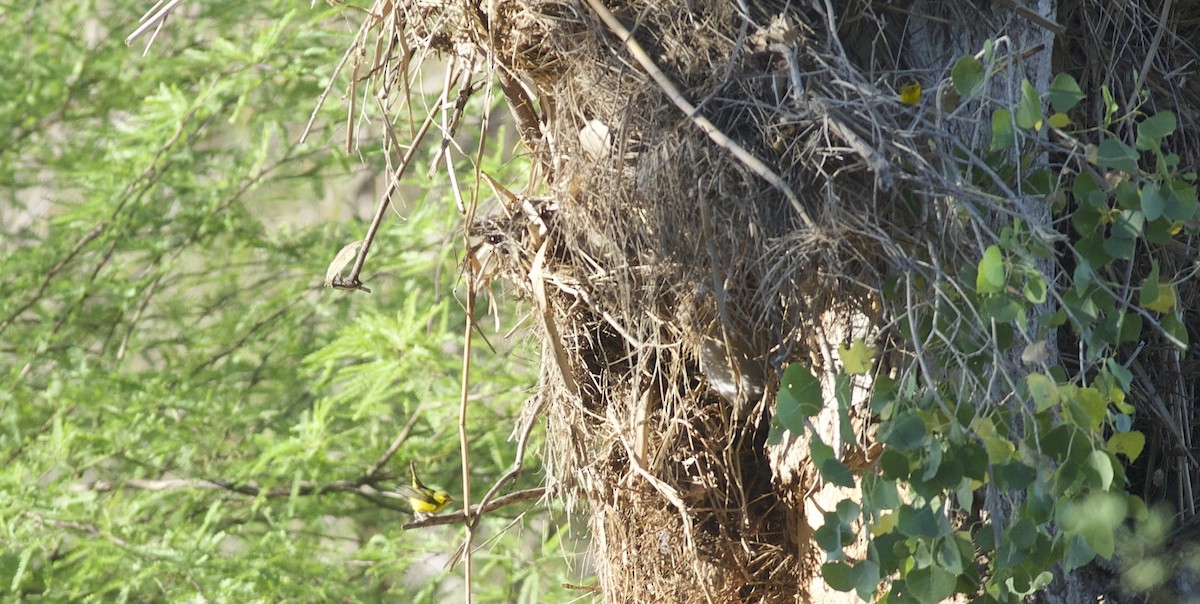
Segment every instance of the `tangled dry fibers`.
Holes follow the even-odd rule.
[[[1038,336],[1001,343],[978,317],[958,315],[947,296],[961,267],[973,266],[1015,216],[1060,253],[1043,266],[1047,283],[1062,282],[1068,233],[1026,191],[1010,189],[975,153],[992,110],[1015,102],[1003,86],[984,100],[955,104],[949,91],[949,68],[964,50],[948,45],[919,64],[898,51],[912,37],[951,39],[955,24],[988,21],[1000,32],[1012,22],[1053,37],[1054,69],[1078,75],[1099,124],[1101,84],[1125,100],[1148,88],[1143,110],[1175,110],[1183,134],[1171,140],[1185,165],[1197,163],[1200,78],[1195,77],[1200,8],[1184,4],[1063,0],[1056,23],[1035,23],[996,4],[727,0],[612,0],[380,1],[373,6],[349,58],[396,117],[411,75],[431,57],[448,62],[441,123],[448,135],[462,121],[463,100],[497,80],[535,166],[535,178],[525,190],[504,196],[495,213],[468,220],[478,280],[504,279],[539,310],[545,357],[538,395],[528,404],[527,422],[543,416],[548,426],[547,463],[558,494],[582,503],[590,520],[602,591],[609,600],[637,602],[803,601],[816,564],[802,502],[816,481],[796,434],[775,448],[766,444],[779,372],[793,360],[827,373],[837,368],[835,350],[855,337],[871,339],[881,348],[882,371],[947,385],[945,392],[987,405],[1007,405],[1023,370],[1014,354]],[[1161,450],[1195,450],[1196,357],[1167,345],[1148,330],[1138,381],[1149,422],[1170,422],[1174,429],[1147,430],[1165,440]],[[1197,510],[1190,486],[1200,479],[1194,457],[1175,456],[1151,462],[1180,488],[1152,487],[1189,515]],[[979,350],[957,361],[985,372],[923,366],[924,357],[949,351],[947,333],[974,338]],[[840,447],[845,459],[870,456],[870,417],[858,410],[857,436]],[[1048,49],[1011,38],[996,45],[1011,66]],[[927,100],[914,107],[897,102],[896,89],[914,78],[925,84]],[[1044,160],[1063,167],[1078,151],[1062,141],[1046,142]],[[917,332],[916,317],[947,313],[924,340],[894,336]],[[1183,270],[1196,257],[1196,241],[1182,241],[1170,269]],[[1185,285],[1179,295],[1194,320],[1198,291]],[[1131,275],[1145,274],[1149,263],[1131,263]]]

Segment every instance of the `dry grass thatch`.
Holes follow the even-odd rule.
[[[540,392],[529,409],[548,421],[548,465],[561,493],[585,501],[600,561],[601,587],[609,598],[630,601],[790,601],[803,596],[815,567],[803,501],[816,482],[798,436],[774,448],[766,445],[780,369],[794,360],[831,373],[838,365],[836,350],[857,336],[873,340],[884,350],[882,370],[944,384],[946,393],[986,406],[1009,404],[1024,370],[1014,353],[1042,336],[1018,333],[1010,345],[960,307],[953,283],[1014,218],[1022,218],[1059,257],[1039,267],[1052,285],[1067,276],[1069,231],[1052,220],[1046,204],[1010,187],[969,149],[984,139],[992,108],[1014,104],[1006,76],[998,77],[988,101],[955,102],[948,71],[960,51],[947,44],[944,56],[917,61],[900,51],[910,36],[951,37],[957,24],[982,22],[1001,31],[1018,26],[1054,41],[1056,69],[1077,73],[1089,94],[1106,84],[1123,100],[1148,87],[1147,110],[1174,109],[1183,134],[1171,140],[1186,162],[1196,163],[1200,77],[1181,77],[1195,68],[1198,9],[1176,6],[1159,27],[1152,7],[1087,0],[1063,1],[1056,23],[1038,23],[1001,5],[853,2],[508,0],[485,3],[378,1],[349,57],[394,103],[415,65],[435,54],[449,61],[443,125],[456,124],[473,83],[495,75],[538,170],[530,190],[506,197],[493,216],[469,220],[481,279],[505,277],[541,309],[545,361]],[[1167,346],[1148,328],[1138,391],[1158,409],[1144,421],[1177,425],[1163,450],[1195,448],[1196,356]],[[958,356],[963,366],[990,368],[984,374],[922,364],[933,353],[949,350],[949,335],[976,340],[979,349]],[[996,48],[1015,72],[1044,49],[1030,40],[1012,39]],[[1181,485],[1198,483],[1195,459],[1177,456],[1155,462]],[[896,88],[914,78],[926,86],[925,100],[915,107],[897,102]],[[843,457],[863,457],[871,445],[865,412],[856,442],[840,443]],[[920,317],[945,312],[928,338],[906,344]],[[1179,271],[1195,258],[1196,242],[1182,240],[1179,255],[1161,259]],[[1047,143],[1045,161],[1063,163],[1073,150],[1060,142]],[[1198,291],[1188,284],[1179,291],[1194,319]],[[1180,509],[1196,513],[1192,491],[1177,491]]]

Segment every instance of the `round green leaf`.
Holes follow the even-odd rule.
[[[952,68],[951,77],[953,85],[962,98],[971,99],[978,95],[983,86],[985,73],[982,63],[971,54],[960,58]]]
[[[821,570],[822,576],[831,589],[841,592],[848,592],[856,588],[856,581],[854,575],[850,566],[844,562],[840,561],[823,563]]]
[[[855,585],[858,596],[865,601],[871,601],[874,593],[881,579],[880,565],[873,560],[868,559],[860,562],[853,567],[855,579]]]
[[[1113,138],[1107,138],[1097,147],[1095,155],[1092,161],[1099,166],[1116,169],[1131,174],[1137,172],[1137,162],[1139,158],[1137,151],[1131,147]]]
[[[1005,275],[1003,257],[1000,248],[996,245],[991,245],[986,249],[978,267],[976,283],[976,288],[979,293],[997,293],[1003,289],[1005,282]]]
[[[1143,433],[1137,431],[1114,434],[1107,442],[1106,447],[1110,453],[1124,455],[1131,462],[1137,459],[1144,448],[1145,442],[1145,437]]]
[[[906,581],[909,593],[921,603],[935,604],[944,601],[955,592],[956,576],[936,566],[931,566],[926,568],[916,569],[907,574]]]
[[[793,362],[785,370],[777,400],[776,421],[786,429],[799,433],[804,430],[804,418],[818,414],[823,406],[823,398],[819,381],[806,366]]]
[[[1041,100],[1036,90],[1027,78],[1022,82],[1021,89],[1022,94],[1015,113],[1017,126],[1022,129],[1039,129],[1042,121]]]
[[[909,451],[920,447],[925,439],[925,422],[920,418],[910,413],[905,412],[896,417],[887,428],[882,440],[890,447],[898,451]]]
[[[1030,394],[1034,401],[1039,412],[1044,411],[1056,405],[1059,401],[1059,394],[1057,386],[1054,381],[1044,374],[1036,373],[1031,374],[1026,377],[1027,384]]]
[[[1158,186],[1153,184],[1149,184],[1141,190],[1141,202],[1140,206],[1147,220],[1155,220],[1162,216],[1166,206],[1166,199],[1162,194]]]
[[[1132,209],[1127,209],[1120,212],[1116,217],[1112,225],[1111,233],[1113,238],[1128,239],[1135,239],[1141,235],[1144,229],[1145,220],[1145,216],[1140,210]]]
[[[1062,129],[1070,125],[1071,121],[1069,117],[1064,113],[1055,113],[1050,116],[1047,121],[1052,127]]]
[[[1131,260],[1134,254],[1137,238],[1115,237],[1106,238],[1103,242],[1103,251],[1110,256],[1114,258],[1126,260]]]
[[[1136,148],[1145,151],[1157,149],[1161,146],[1162,139],[1174,132],[1177,126],[1176,116],[1171,111],[1162,111],[1146,119],[1137,126]]]
[[[890,479],[903,481],[908,479],[910,472],[910,462],[907,456],[891,448],[887,448],[880,457],[880,466],[885,476]]]
[[[1037,470],[1017,461],[1015,461],[996,466],[994,466],[994,477],[998,486],[1004,489],[1015,490],[1019,491],[1023,490],[1031,484],[1037,476]]]
[[[860,338],[856,338],[849,348],[838,348],[839,357],[843,363],[846,373],[853,375],[865,374],[871,371],[876,350],[875,346],[869,346]]]
[[[1168,184],[1169,192],[1163,214],[1167,219],[1175,221],[1186,221],[1191,219],[1196,213],[1198,207],[1197,198],[1197,187],[1182,181],[1173,181]]]
[[[904,505],[897,511],[898,517],[897,528],[901,533],[910,537],[921,537],[933,539],[942,535],[946,532],[939,521],[939,517],[927,506],[923,506],[918,509],[908,505]]]
[[[1041,275],[1035,272],[1028,275],[1025,282],[1023,292],[1026,300],[1033,304],[1041,304],[1045,302],[1047,298],[1047,290],[1045,282]]]
[[[957,575],[963,572],[964,567],[961,552],[955,539],[952,535],[946,538],[940,539],[935,551],[935,560],[936,564],[951,574]]]
[[[1014,146],[1015,142],[1015,136],[1012,125],[1012,113],[1006,109],[998,109],[993,113],[992,120],[992,133],[989,150],[994,151],[1005,150]]]
[[[1063,563],[1066,571],[1069,572],[1077,568],[1087,565],[1095,558],[1096,554],[1083,538],[1077,535],[1072,535],[1067,538],[1067,550],[1065,559]]]
[[[1055,112],[1066,113],[1085,97],[1074,77],[1066,73],[1059,73],[1051,83],[1049,97],[1051,106]]]

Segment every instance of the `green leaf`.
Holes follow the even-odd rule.
[[[1047,123],[1054,128],[1062,129],[1068,127],[1071,123],[1070,117],[1063,113],[1054,113],[1047,119]]]
[[[1101,85],[1102,98],[1105,110],[1104,115],[1103,124],[1105,128],[1111,125],[1113,121],[1113,117],[1119,109],[1110,89],[1107,85]]]
[[[1140,455],[1145,445],[1145,438],[1144,434],[1138,431],[1127,432],[1115,434],[1109,438],[1106,444],[1107,451],[1115,455],[1123,455],[1131,462],[1135,461]]]
[[[856,502],[847,499],[838,502],[836,506],[836,512],[840,521],[848,525],[859,519],[863,509]]]
[[[1107,195],[1099,182],[1096,181],[1090,174],[1085,172],[1076,176],[1072,186],[1072,191],[1076,199],[1081,203],[1092,208],[1099,208],[1104,205]]]
[[[964,568],[961,552],[954,536],[949,536],[938,540],[938,544],[935,551],[935,561],[937,565],[953,575],[958,575],[962,573]]]
[[[994,473],[997,485],[1003,489],[1021,491],[1028,487],[1038,475],[1036,470],[1020,462],[1014,461],[997,466],[994,466]]]
[[[855,586],[857,595],[864,601],[870,601],[876,590],[882,578],[880,570],[880,565],[872,559],[868,559],[860,562],[853,567],[855,578]]]
[[[1044,168],[1035,170],[1029,174],[1025,181],[1025,188],[1028,193],[1035,195],[1047,196],[1052,194],[1059,189],[1059,175],[1057,171]],[[1008,230],[1012,227],[1004,227]]]
[[[1182,181],[1171,181],[1168,186],[1169,192],[1163,214],[1168,219],[1174,221],[1190,221],[1197,213],[1197,188]]]
[[[1114,220],[1111,231],[1112,237],[1122,239],[1135,239],[1141,236],[1144,227],[1145,217],[1141,211],[1133,209],[1121,210]]]
[[[1059,73],[1054,79],[1050,86],[1049,95],[1050,104],[1055,112],[1066,113],[1076,106],[1085,96],[1074,77],[1066,73]]]
[[[1078,388],[1074,393],[1074,400],[1080,407],[1085,414],[1088,420],[1086,426],[1090,430],[1094,430],[1098,429],[1105,418],[1107,413],[1107,401],[1103,395],[1093,386],[1082,388]]]
[[[834,561],[823,564],[821,568],[821,573],[823,578],[830,588],[840,592],[848,592],[856,588],[856,578],[851,568],[847,563],[840,561]]]
[[[1014,299],[1005,295],[990,295],[985,297],[981,306],[981,314],[986,318],[992,319],[998,323],[1004,325],[1011,323],[1017,319],[1022,310],[1022,306]]]
[[[1014,594],[1023,598],[1028,596],[1050,583],[1053,579],[1053,574],[1048,571],[1042,571],[1035,576],[1031,574],[1027,567],[1022,566],[1015,569],[1012,576],[1006,580],[1006,584]]]
[[[921,481],[928,481],[934,477],[940,468],[943,457],[943,450],[940,442],[935,440],[928,440],[926,444],[923,448],[925,453],[924,460],[924,470],[921,477]]]
[[[871,535],[877,538],[876,543],[878,543],[878,539],[882,537],[893,536],[900,537],[899,533],[895,533],[896,525],[898,521],[898,513],[891,512],[880,515],[877,520],[871,528]]]
[[[900,503],[899,492],[894,481],[885,479],[877,476],[867,478],[864,484],[864,489],[869,489],[869,496],[864,494],[864,500],[869,499],[876,511],[884,509],[895,509],[899,507]]]
[[[1010,149],[1015,145],[1015,134],[1013,130],[1013,117],[1011,112],[1006,109],[998,109],[993,112],[991,126],[991,138],[989,150],[993,152]]]
[[[838,459],[833,449],[818,439],[810,441],[810,454],[814,464],[824,480],[837,486],[850,488],[854,486],[854,478],[848,467]]]
[[[982,439],[984,447],[987,453],[988,462],[994,465],[1006,463],[1012,458],[1015,448],[1012,442],[998,433],[992,419],[984,417],[975,426],[976,434]]]
[[[1171,313],[1161,319],[1160,324],[1164,331],[1181,342],[1185,348],[1188,346],[1190,337],[1188,328],[1180,318],[1179,313]]]
[[[963,475],[973,480],[983,481],[986,476],[989,460],[988,454],[984,446],[973,441],[968,441],[953,452],[954,457],[961,462]]]
[[[1119,328],[1117,339],[1117,344],[1136,342],[1141,340],[1141,334],[1143,326],[1143,321],[1141,315],[1136,313],[1126,313],[1122,312],[1117,315]]]
[[[1084,466],[1092,481],[1092,486],[1100,490],[1108,490],[1112,484],[1114,476],[1114,471],[1108,454],[1100,450],[1093,450],[1088,456]]]
[[[1147,310],[1151,310],[1155,312],[1163,313],[1163,315],[1174,310],[1177,299],[1175,291],[1175,286],[1168,283],[1160,283],[1158,290],[1158,297],[1141,306]]]
[[[1117,237],[1112,237],[1104,240],[1103,245],[1103,252],[1116,259],[1131,260],[1133,257],[1137,240],[1133,238]]]
[[[993,244],[986,249],[978,267],[976,283],[976,290],[980,293],[999,293],[1005,285],[1005,272],[1003,258],[1000,248]]]
[[[855,338],[849,348],[838,348],[839,356],[847,373],[854,375],[858,375],[865,374],[871,371],[876,350],[874,346],[867,346],[865,342],[860,338]]]
[[[839,522],[836,513],[826,511],[823,515],[823,524],[814,531],[813,538],[816,543],[834,559],[840,559],[842,555],[841,550],[843,546],[853,542],[854,538],[853,530]]]
[[[1118,382],[1123,392],[1129,393],[1132,381],[1132,375],[1131,371],[1112,358],[1108,358],[1105,365],[1109,372]]]
[[[1173,236],[1172,232],[1174,225],[1164,217],[1148,222],[1145,227],[1143,235],[1146,241],[1151,244],[1159,246],[1163,246],[1168,245]]]
[[[1093,280],[1094,274],[1091,264],[1086,258],[1080,258],[1073,272],[1072,280],[1074,290],[1077,295],[1082,295],[1091,285]]]
[[[1078,535],[1071,535],[1066,537],[1067,547],[1067,552],[1063,563],[1065,572],[1068,572],[1084,566],[1092,562],[1096,555],[1095,551],[1088,545],[1086,539]]]
[[[1025,78],[1021,85],[1021,98],[1018,103],[1015,116],[1017,126],[1022,129],[1040,129],[1042,120],[1041,101],[1039,95],[1029,80]]]
[[[1136,209],[1140,208],[1140,195],[1137,185],[1129,179],[1121,179],[1116,184],[1113,190],[1113,195],[1117,202],[1119,207],[1125,209]]]
[[[1151,259],[1151,271],[1142,282],[1139,293],[1139,304],[1144,307],[1148,304],[1152,303],[1158,299],[1160,295],[1159,287],[1160,267],[1157,259]]]
[[[920,418],[908,412],[904,412],[896,417],[890,426],[886,426],[882,441],[890,447],[901,452],[917,449],[922,446],[925,440],[925,422]]]
[[[1081,463],[1087,452],[1091,450],[1091,442],[1084,432],[1069,424],[1061,423],[1041,435],[1042,452],[1059,463]]]
[[[880,467],[886,477],[893,480],[902,481],[909,479],[910,467],[910,461],[908,457],[892,448],[889,448],[884,450],[880,457]]]
[[[1137,127],[1136,147],[1140,150],[1147,151],[1159,149],[1164,138],[1174,132],[1177,126],[1176,116],[1171,111],[1162,111],[1142,121]]]
[[[1162,216],[1166,207],[1167,200],[1161,193],[1159,187],[1152,183],[1146,185],[1141,191],[1141,202],[1140,206],[1147,220],[1155,220]]]
[[[1135,173],[1139,170],[1137,164],[1139,157],[1137,151],[1131,147],[1114,138],[1107,138],[1097,147],[1095,157],[1091,159],[1097,165],[1122,171],[1131,174]]]
[[[898,511],[897,528],[901,533],[910,537],[918,537],[932,539],[943,535],[948,532],[948,524],[943,527],[943,522],[939,522],[939,516],[932,511],[928,506],[914,507],[910,505],[902,505]]]
[[[957,577],[936,566],[931,566],[926,568],[914,569],[907,574],[905,578],[909,593],[923,604],[936,604],[942,602],[954,594]]]
[[[785,369],[777,399],[777,408],[776,419],[783,427],[796,433],[802,432],[804,428],[804,418],[815,415],[823,409],[823,398],[819,381],[806,366],[798,363],[792,363]]]
[[[1059,400],[1059,394],[1057,386],[1051,378],[1039,373],[1026,375],[1027,385],[1031,396],[1035,402],[1038,411],[1044,411],[1058,404]]]
[[[1087,541],[1088,546],[1103,558],[1110,560],[1115,551],[1115,533],[1117,528],[1125,520],[1128,509],[1127,495],[1114,493],[1096,492],[1082,499],[1060,502],[1056,510],[1056,519],[1064,531],[1069,535],[1075,534],[1080,535]]]
[[[876,378],[870,403],[870,408],[873,413],[884,415],[884,411],[895,399],[895,395],[898,388],[898,382],[892,377],[885,375],[881,375]]]
[[[952,67],[951,78],[954,87],[963,99],[974,99],[982,89],[985,79],[985,72],[982,63],[972,55],[967,55],[960,58]]]
[[[1033,272],[1027,275],[1023,290],[1024,295],[1026,300],[1033,304],[1041,304],[1045,302],[1047,298],[1047,288],[1045,282],[1040,273]]]

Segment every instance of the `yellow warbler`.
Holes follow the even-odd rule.
[[[902,86],[899,90],[899,98],[901,103],[907,105],[915,105],[920,101],[921,95],[921,86],[919,82],[913,82]]]
[[[410,462],[410,468],[412,475],[412,486],[399,485],[394,488],[396,492],[407,499],[414,512],[418,517],[422,517],[434,514],[442,510],[453,501],[448,493],[428,487],[421,482],[417,475],[415,462]]]

